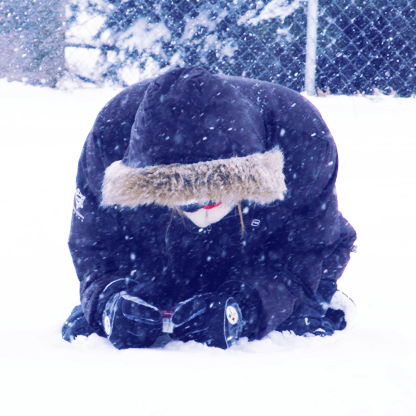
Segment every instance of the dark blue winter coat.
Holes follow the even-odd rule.
[[[245,282],[259,294],[263,308],[258,337],[285,326],[306,305],[320,305],[324,310],[336,289],[336,283],[348,262],[356,236],[354,230],[338,211],[335,187],[338,164],[336,147],[330,132],[315,107],[298,93],[275,84],[242,78],[213,75],[200,68],[182,68],[134,85],[121,92],[102,109],[85,143],[80,161],[69,245],[79,280],[82,310],[92,329],[101,335],[102,291],[111,285],[119,291],[135,285],[141,298],[163,310],[173,310],[177,304],[199,293],[214,291],[222,284],[232,281]],[[217,222],[196,224],[180,208],[190,204],[209,205],[221,203]]]

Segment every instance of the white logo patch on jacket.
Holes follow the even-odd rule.
[[[74,214],[82,221],[84,220],[84,216],[78,211],[83,207],[84,200],[87,198],[84,196],[83,196],[79,188],[77,188],[75,195],[74,202],[75,200],[75,205],[73,209]]]

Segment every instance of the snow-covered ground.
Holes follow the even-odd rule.
[[[288,333],[273,333],[264,340],[251,343],[242,342],[226,351],[210,348],[194,343],[174,343],[146,350],[116,350],[106,340],[94,335],[71,344],[61,340],[60,327],[78,300],[78,284],[66,243],[69,230],[78,157],[84,140],[99,110],[117,90],[94,90],[54,91],[0,80],[1,200],[0,362],[1,397],[0,410],[1,415],[114,415],[275,415],[416,415],[416,275],[415,268],[416,238],[415,204],[416,98],[328,96],[310,99],[322,113],[337,142],[340,158],[338,189],[340,210],[358,231],[358,254],[354,254],[338,286],[358,304],[356,318],[346,330],[328,338],[297,337]]]

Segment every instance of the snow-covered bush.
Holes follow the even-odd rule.
[[[70,0],[66,10],[68,21],[66,36],[66,55],[67,63],[74,74],[84,80],[99,83],[113,82],[128,85],[158,74],[176,66],[199,65],[216,72],[232,75],[244,75],[266,80],[279,82],[297,89],[302,87],[305,56],[306,16],[303,8],[305,0],[277,0],[261,1],[237,0],[232,1],[216,0],[155,0]]]
[[[10,80],[25,80],[32,84],[54,87],[62,73],[65,65],[64,52],[65,24],[63,0],[1,0],[0,5],[0,77],[6,77]]]
[[[201,65],[212,71],[233,75],[244,75],[279,83],[299,91],[303,89],[306,40],[306,20],[307,0],[107,0],[70,0],[67,9],[68,20],[66,58],[72,70],[78,77],[97,83],[112,82],[128,85],[180,65]],[[416,46],[416,0],[368,0],[364,1],[338,0],[319,0],[318,43],[316,66],[316,86],[325,91],[329,87],[332,93],[350,94],[359,91],[372,94],[374,87],[386,92],[393,88],[399,95],[408,96],[416,92],[416,56],[413,52]]]

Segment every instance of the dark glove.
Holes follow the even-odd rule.
[[[72,311],[70,315],[64,324],[62,328],[62,338],[68,342],[72,342],[79,335],[88,337],[90,335],[94,332],[91,328],[87,321],[80,305],[77,305]]]
[[[181,303],[174,312],[172,316],[172,321],[174,328],[171,338],[185,342],[192,340],[206,345],[225,349],[229,347],[239,339],[244,322],[243,321],[240,308],[233,298],[212,293],[204,293],[206,294],[197,295]]]
[[[221,286],[218,291],[197,295],[180,304],[171,316],[174,328],[171,338],[178,340],[185,341],[193,340],[207,345],[225,349],[234,344],[239,338],[244,337],[254,339],[261,321],[260,302],[257,292],[242,282],[234,281],[229,284]]]
[[[156,340],[162,333],[162,314],[156,307],[135,296],[131,296],[127,292],[123,291],[113,295],[106,303],[102,317],[103,327],[108,339],[117,349],[136,348],[144,348],[152,346]]]

